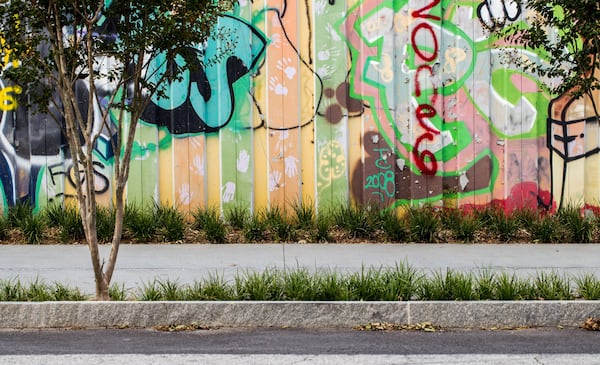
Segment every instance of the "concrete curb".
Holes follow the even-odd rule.
[[[97,328],[126,326],[134,328],[147,328],[162,325],[196,323],[203,326],[220,327],[278,327],[317,328],[350,327],[371,322],[383,322],[403,324],[413,324],[427,321],[445,327],[475,328],[479,327],[528,326],[538,327],[553,326],[575,327],[581,325],[587,317],[600,317],[600,301],[518,301],[424,302],[413,301],[409,302],[259,302],[224,302],[44,302],[40,303],[0,302],[0,328]]]

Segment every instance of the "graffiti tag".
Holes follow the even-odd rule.
[[[413,29],[411,33],[411,38],[412,48],[416,55],[425,62],[418,67],[415,74],[415,95],[417,98],[421,96],[421,88],[419,78],[422,72],[428,72],[430,76],[434,77],[434,70],[430,63],[438,58],[439,49],[438,44],[438,40],[432,26],[428,23],[423,21],[417,24]],[[422,143],[426,140],[434,141],[434,135],[440,134],[440,131],[429,126],[425,120],[433,118],[437,115],[437,111],[434,106],[428,103],[422,103],[415,109],[415,116],[419,125],[425,130],[416,140],[413,147],[413,157],[418,168],[426,175],[434,175],[437,171],[437,161],[433,152],[425,148],[422,148]],[[440,17],[426,12],[439,4],[440,0],[434,0],[430,3],[421,9],[416,10],[411,13],[412,17],[416,20],[430,19],[434,21],[441,21]],[[431,38],[431,42],[434,46],[432,52],[425,52],[418,46],[417,39],[419,34]],[[435,100],[438,94],[437,86],[434,85],[432,99]]]

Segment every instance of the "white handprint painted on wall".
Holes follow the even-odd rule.
[[[235,183],[231,182],[228,182],[224,185],[222,189],[222,202],[227,203],[233,200],[235,196],[236,187]]]
[[[195,155],[192,162],[191,171],[195,174],[201,176],[205,176],[205,164],[203,156],[197,155]]]
[[[298,169],[297,165],[299,161],[295,156],[289,156],[284,159],[285,167],[285,172],[286,176],[291,177],[295,177],[298,173]]]
[[[246,173],[248,170],[250,158],[250,156],[247,151],[247,150],[243,149],[245,150],[241,150],[238,156],[237,163],[237,170],[242,173]]]
[[[284,185],[280,183],[281,181],[282,175],[280,171],[274,171],[269,174],[269,184],[268,182],[269,187],[269,191],[272,192],[279,189],[279,188],[283,186]]]
[[[194,192],[190,192],[190,185],[188,184],[183,184],[179,187],[178,192],[178,202],[183,205],[189,205],[191,201]]]

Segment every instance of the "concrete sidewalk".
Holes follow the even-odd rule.
[[[124,283],[127,288],[138,287],[156,278],[177,280],[181,283],[187,283],[217,273],[230,280],[236,273],[251,270],[261,271],[268,267],[291,268],[299,266],[311,269],[336,269],[342,271],[359,271],[362,267],[394,265],[399,262],[405,261],[414,267],[429,272],[448,268],[465,271],[487,268],[497,271],[515,272],[520,275],[529,275],[541,271],[554,270],[574,276],[583,272],[600,275],[600,244],[561,244],[557,245],[535,244],[333,244],[217,244],[151,245],[122,245],[113,282]],[[0,249],[0,279],[18,278],[27,282],[38,277],[50,282],[56,281],[77,286],[87,293],[93,293],[94,284],[88,249],[86,245],[30,246],[18,246],[2,245]],[[108,253],[108,246],[101,249],[105,258]]]

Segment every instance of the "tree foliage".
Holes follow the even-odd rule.
[[[595,0],[488,0],[498,3],[490,8],[504,8],[504,11],[496,11],[496,16],[483,23],[494,35],[532,50],[546,58],[546,62],[534,62],[522,59],[518,60],[525,69],[541,76],[553,93],[561,94],[567,92],[576,99],[586,94],[591,97],[594,90],[600,89],[599,69],[600,65],[600,2]],[[510,17],[510,9],[519,9],[519,19]]]
[[[108,289],[114,269],[123,227],[124,191],[129,174],[129,164],[138,120],[152,97],[165,96],[165,85],[192,67],[202,67],[204,46],[209,37],[224,30],[217,28],[219,17],[232,8],[235,0],[151,0],[137,1],[115,0],[6,0],[0,3],[0,42],[2,77],[14,83],[20,97],[19,102],[33,111],[48,114],[60,125],[67,142],[65,155],[72,159],[72,163],[79,175],[75,179],[77,199],[87,241],[90,249],[96,282],[96,294],[99,299],[108,299]],[[100,259],[96,227],[96,194],[94,182],[94,148],[103,131],[108,131],[113,155],[113,171],[116,219],[111,252],[106,264]],[[85,87],[87,97],[82,100],[75,91]],[[224,44],[220,49],[226,53],[230,45]]]

